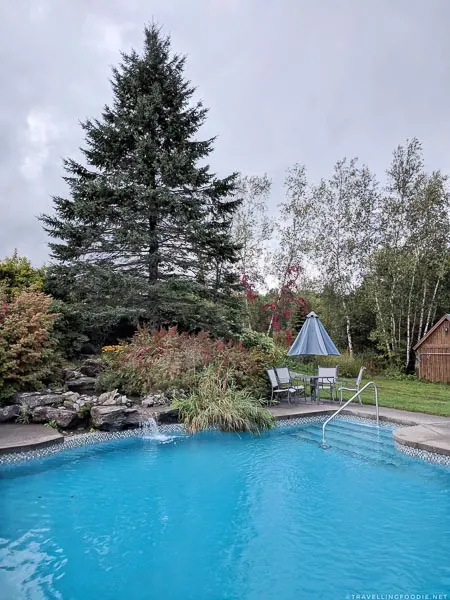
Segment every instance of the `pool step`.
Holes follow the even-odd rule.
[[[362,444],[381,446],[385,445],[389,446],[392,442],[392,432],[366,430],[364,429],[358,430],[357,428],[353,428],[330,423],[326,428],[326,440],[330,439],[342,438],[348,440],[350,442],[355,441]],[[316,432],[320,433],[320,437],[322,437],[322,424],[308,430],[316,434]]]
[[[377,428],[376,425],[352,422],[342,419],[337,419],[326,426],[326,449],[353,456],[366,461],[380,463],[390,466],[396,467],[400,465],[401,458],[395,448],[393,441],[391,429],[383,427]],[[292,434],[301,441],[322,447],[322,423],[307,424]]]
[[[381,460],[385,460],[395,458],[396,454],[396,449],[379,442],[362,439],[358,439],[337,435],[331,432],[327,432],[326,441],[327,448],[343,450],[348,450],[363,456],[377,457]],[[314,436],[304,436],[304,438],[309,437],[307,438],[321,446],[322,441],[322,435],[318,433]]]
[[[375,454],[381,457],[390,457],[396,455],[396,450],[392,443],[385,443],[388,441],[381,439],[379,440],[366,438],[362,435],[351,434],[338,432],[327,428],[326,437],[326,443],[327,447],[333,447],[344,448],[365,454],[373,455]],[[310,429],[302,432],[298,432],[299,436],[317,443],[318,445],[322,445],[322,429],[316,429],[312,430]]]

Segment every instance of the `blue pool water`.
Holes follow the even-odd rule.
[[[182,437],[165,444],[134,438],[67,451],[30,463],[0,468],[0,600],[44,599],[79,600],[142,599],[191,600],[343,600],[357,594],[450,593],[450,469],[426,464],[395,451],[390,430],[338,419],[329,426],[328,451],[319,447],[320,427],[318,423],[279,429],[260,437],[210,432],[192,437]]]

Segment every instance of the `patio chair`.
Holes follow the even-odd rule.
[[[337,374],[338,366],[334,367],[318,367],[318,375],[319,379],[317,384],[320,389],[330,390],[330,398],[333,402],[336,391]]]
[[[366,368],[362,366],[359,372],[354,388],[344,387],[343,386],[338,388],[339,400],[340,405],[341,405],[343,400],[343,396],[342,392],[345,391],[356,392],[354,393],[359,392],[362,379],[363,373]],[[359,404],[362,405],[361,395],[360,397],[359,395]]]
[[[290,405],[290,394],[295,393],[295,389],[289,385],[285,386],[279,383],[279,382],[274,369],[266,369],[270,381],[271,387],[271,396],[270,403],[272,403],[274,398],[274,394],[280,394],[284,393],[287,394],[287,400]]]
[[[275,369],[276,374],[280,387],[289,387],[294,390],[294,394],[303,396],[306,402],[306,398],[305,385],[298,383],[299,379],[297,378],[293,378],[288,368],[286,367],[279,367]],[[300,395],[299,392],[304,392]]]

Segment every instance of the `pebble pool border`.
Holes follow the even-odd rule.
[[[51,445],[41,449],[0,455],[0,465],[13,465],[47,457],[57,453],[84,446],[104,443],[121,439],[142,437],[142,429],[137,428],[130,430],[115,432],[94,432],[75,435],[64,438],[64,442]],[[450,466],[450,456],[438,454],[407,446],[394,442],[397,450],[411,457],[431,463]],[[325,422],[327,415],[306,416],[289,419],[281,419],[276,422],[276,428],[282,429],[317,422]],[[161,424],[159,428],[160,433],[165,435],[176,434],[181,435],[185,433],[184,425],[179,424]],[[356,416],[340,415],[339,419],[344,420],[359,421],[363,423],[374,424],[373,419]],[[401,427],[398,423],[382,421],[379,427]]]
[[[394,444],[396,449],[400,452],[413,458],[419,459],[430,463],[442,465],[450,467],[450,456],[440,454],[427,451],[421,449],[415,448],[401,444],[395,441]]]

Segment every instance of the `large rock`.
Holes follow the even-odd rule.
[[[149,408],[134,406],[136,407],[126,409],[126,416],[125,427],[128,428],[139,427],[143,423],[149,419],[154,417],[154,411]]]
[[[159,407],[153,412],[155,417],[159,423],[163,424],[170,423],[177,423],[179,420],[179,410],[170,406],[162,406],[164,407]]]
[[[80,370],[69,367],[64,367],[62,370],[62,374],[65,381],[74,380],[72,379],[77,379],[83,376],[83,374]]]
[[[92,407],[91,412],[92,424],[97,428],[101,430],[108,431],[125,429],[139,427],[139,425],[154,415],[154,411],[138,406],[134,406],[131,408],[124,406],[114,406],[101,405]]]
[[[156,406],[161,406],[169,404],[169,401],[167,397],[163,394],[149,394],[143,399],[141,403],[143,407],[147,407],[145,408]]]
[[[81,394],[94,393],[96,381],[95,377],[81,376],[74,379],[70,379],[66,381],[66,385],[70,391],[79,393]]]
[[[37,406],[32,412],[32,421],[35,423],[44,423],[52,421],[56,422],[57,426],[63,429],[68,429],[74,426],[78,423],[78,416],[76,411],[65,409],[67,408],[56,408],[45,406]]]
[[[37,406],[32,411],[32,421],[35,423],[45,423],[55,419],[56,422],[57,413],[58,409],[53,407],[45,406]]]
[[[88,404],[92,406],[99,404],[99,402],[98,397],[94,395],[90,395],[86,394],[87,395],[80,395],[78,399],[74,401],[74,406],[80,408],[86,404]]]
[[[96,406],[93,406],[91,410],[91,417],[93,426],[101,430],[107,431],[123,429],[126,423],[127,417],[127,410],[132,410],[122,406],[107,406],[100,405]]]
[[[67,401],[74,402],[80,399],[80,394],[76,392],[67,391],[69,392],[64,392],[63,395],[64,401]]]
[[[16,402],[31,409],[33,409],[39,406],[58,406],[62,404],[65,399],[62,393],[54,392],[56,393],[42,392],[24,392],[20,393],[17,393],[15,397]]]
[[[20,407],[17,403],[3,408],[0,408],[0,423],[16,420],[20,413]]]
[[[96,358],[92,358],[90,359],[86,359],[82,365],[79,370],[83,375],[90,377],[95,377],[99,375],[105,368],[105,364],[100,359]]]
[[[78,413],[74,410],[69,410],[60,408],[57,415],[56,422],[58,426],[63,429],[70,429],[78,424]]]
[[[98,398],[98,404],[107,406],[118,405],[123,405],[122,398],[117,389],[114,390],[105,392],[101,394]]]

